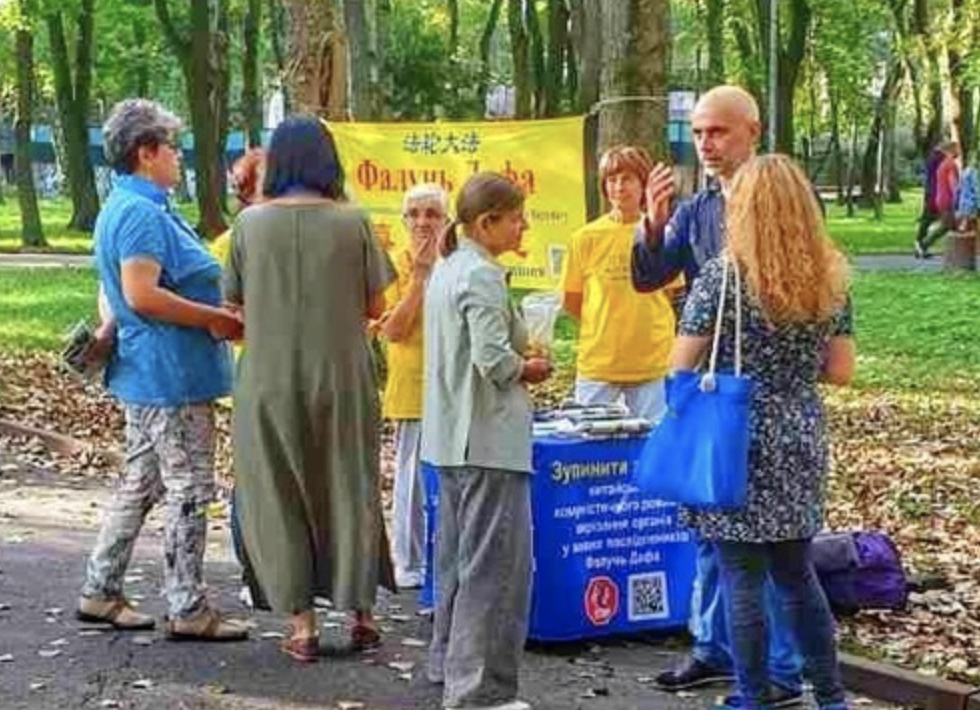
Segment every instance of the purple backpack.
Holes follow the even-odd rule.
[[[819,533],[812,541],[812,556],[815,569],[834,612],[849,614],[862,610],[875,609],[901,610],[905,607],[908,595],[908,583],[897,547],[886,534],[878,532]]]

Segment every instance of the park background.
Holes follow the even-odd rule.
[[[980,572],[974,556],[980,537],[980,346],[976,340],[979,279],[970,274],[949,274],[909,257],[921,201],[921,170],[927,152],[943,138],[959,139],[969,164],[976,153],[980,70],[980,5],[974,0],[215,0],[187,3],[170,0],[0,0],[0,253],[90,253],[90,230],[109,181],[100,159],[99,126],[114,102],[135,95],[154,97],[183,116],[186,178],[177,196],[179,207],[208,239],[224,230],[232,217],[226,174],[228,161],[265,138],[270,124],[287,111],[311,111],[332,122],[502,121],[584,116],[582,183],[589,215],[601,209],[594,178],[595,157],[605,146],[632,142],[693,171],[694,157],[683,114],[672,116],[670,96],[690,97],[723,80],[743,84],[757,97],[766,117],[765,147],[796,155],[827,201],[829,234],[852,259],[859,367],[855,388],[826,392],[835,444],[830,523],[837,528],[883,529],[895,537],[920,588],[904,613],[864,613],[842,623],[843,644],[850,650],[941,676],[980,684]],[[94,476],[112,475],[111,456],[121,439],[119,411],[96,386],[72,380],[57,369],[55,355],[67,326],[94,313],[95,275],[89,267],[37,268],[5,265],[0,271],[0,417],[78,437],[91,447],[55,461],[60,470]],[[535,394],[542,406],[566,395],[574,368],[574,323],[559,321],[558,378]],[[45,459],[30,440],[4,440],[29,456]]]

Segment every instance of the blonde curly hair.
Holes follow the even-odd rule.
[[[846,260],[830,239],[811,184],[801,169],[788,156],[775,154],[753,158],[740,168],[734,179],[726,207],[727,251],[740,266],[751,294],[757,298],[768,318],[775,324],[828,320],[846,302],[849,278]]]

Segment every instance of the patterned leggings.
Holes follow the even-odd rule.
[[[203,577],[203,563],[207,525],[206,513],[215,491],[213,466],[215,443],[215,427],[213,406],[209,403],[175,407],[126,405],[126,463],[112,500],[107,505],[96,545],[88,561],[82,594],[87,597],[109,599],[123,596],[123,581],[138,536],[147,514],[162,499],[166,505],[164,589],[171,618],[185,618],[201,611],[206,605]]]

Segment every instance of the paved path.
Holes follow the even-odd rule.
[[[940,254],[928,259],[916,259],[913,255],[897,254],[881,254],[879,255],[866,255],[854,257],[851,262],[857,271],[910,271],[924,273],[936,273],[942,271],[943,260]]]
[[[146,710],[259,710],[278,708],[335,710],[342,701],[363,702],[365,710],[431,710],[440,707],[440,690],[423,679],[428,623],[415,614],[414,594],[389,595],[380,605],[381,622],[387,630],[384,647],[373,655],[327,659],[308,667],[292,662],[277,650],[276,633],[284,630],[284,619],[268,614],[255,614],[253,638],[249,642],[223,645],[166,642],[159,634],[125,634],[78,624],[72,616],[86,552],[94,540],[100,505],[110,493],[106,483],[25,468],[0,451],[0,659],[9,654],[13,660],[0,661],[0,705],[6,710],[39,710],[116,707]],[[680,696],[658,692],[650,684],[650,677],[678,660],[682,652],[679,641],[634,639],[596,644],[570,644],[527,652],[522,673],[523,694],[539,710],[636,710],[705,710],[724,689]],[[159,593],[161,572],[161,521],[151,516],[128,574],[127,589],[150,611],[163,614]],[[224,521],[214,520],[209,537],[207,576],[221,607],[245,613],[235,599],[239,573],[230,556]],[[344,620],[322,609],[323,635],[340,643]]]
[[[39,253],[35,254],[29,253],[0,253],[0,267],[30,267],[34,268],[47,267],[91,267],[94,259],[89,255],[76,255]]]

